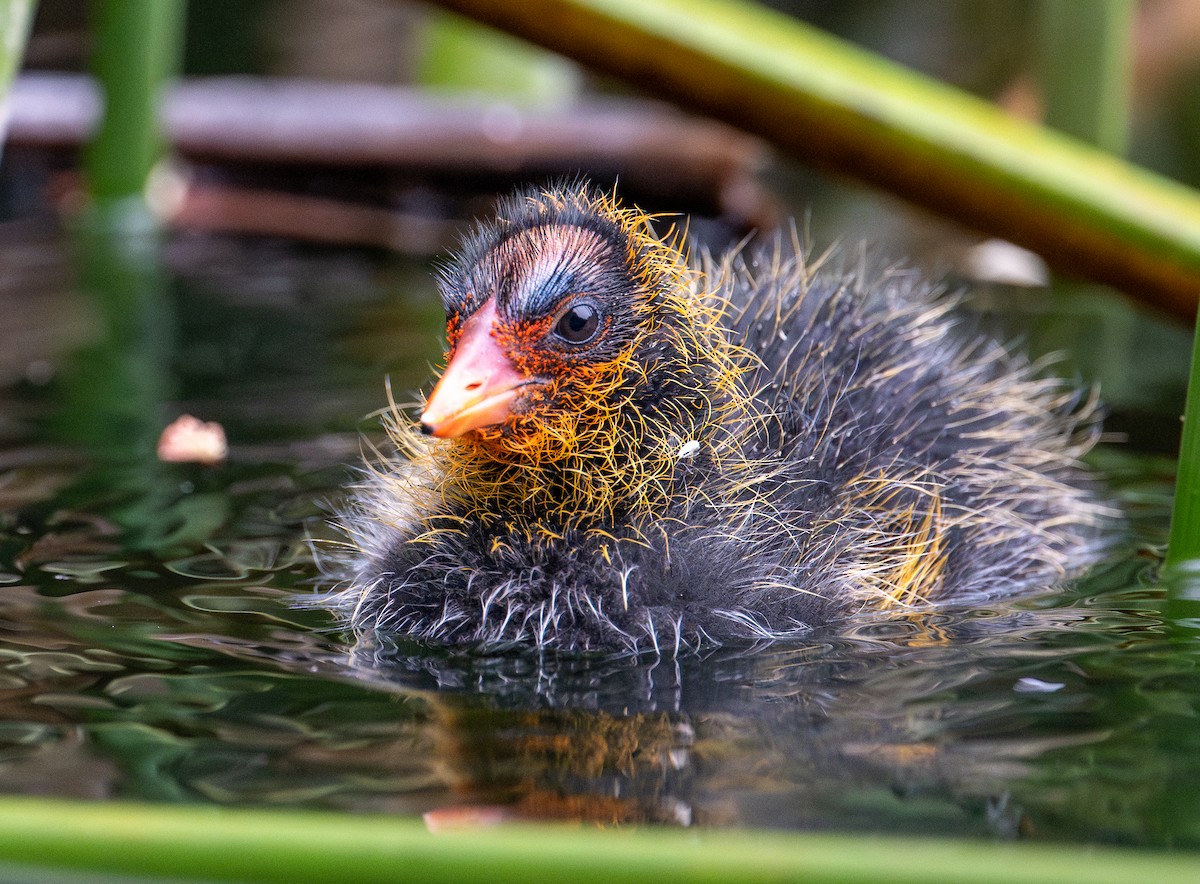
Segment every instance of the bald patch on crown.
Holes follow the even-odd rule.
[[[522,230],[505,239],[489,252],[476,271],[498,281],[497,295],[499,311],[510,318],[533,317],[547,313],[566,295],[590,292],[601,296],[629,285],[629,274],[623,263],[621,248],[598,232],[580,226],[560,224],[547,224]]]

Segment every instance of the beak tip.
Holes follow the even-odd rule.
[[[417,427],[422,435],[439,438],[449,438],[455,435],[456,422],[453,417],[440,414],[431,414],[429,408],[417,417]]]
[[[443,436],[446,423],[444,419],[434,417],[432,420],[426,411],[417,418],[417,425],[422,435],[439,437]]]

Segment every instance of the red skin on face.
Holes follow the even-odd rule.
[[[430,434],[440,438],[455,438],[475,429],[503,423],[512,412],[512,408],[524,388],[536,382],[533,378],[519,370],[508,357],[498,339],[495,299],[490,299],[459,328],[457,321],[452,322],[448,334],[452,342],[452,357],[442,377],[431,394],[421,417],[421,423]]]
[[[500,425],[513,415],[518,402],[528,404],[544,397],[545,388],[566,372],[578,371],[580,367],[545,343],[562,314],[557,312],[532,320],[505,322],[498,314],[495,296],[490,298],[465,321],[453,315],[447,325],[447,341],[451,356],[445,372],[430,396],[420,420],[426,431],[437,438],[455,438],[474,430]],[[527,268],[532,277],[570,261],[597,261],[607,245],[594,234],[575,227],[556,228],[550,227],[524,232],[506,241],[492,256],[494,260]],[[608,325],[607,317],[598,337],[602,337]],[[570,301],[569,295],[560,304]]]

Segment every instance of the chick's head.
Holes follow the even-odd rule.
[[[673,239],[656,236],[649,216],[584,189],[560,189],[518,195],[502,205],[496,224],[481,228],[442,275],[441,286],[447,313],[447,365],[420,418],[425,433],[451,441],[451,452],[473,475],[463,477],[477,497],[499,494],[566,514],[576,510],[599,516],[654,505],[669,489],[678,453],[706,442],[736,397],[739,358],[720,327],[720,308],[702,292],[701,281]]]

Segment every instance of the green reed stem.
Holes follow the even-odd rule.
[[[34,0],[0,0],[0,102],[4,99],[21,63],[36,5]],[[6,133],[7,115],[0,114],[0,146]]]
[[[210,526],[223,513],[195,513],[188,495],[181,502],[173,473],[155,457],[155,441],[169,417],[174,384],[172,369],[174,318],[171,311],[168,279],[161,262],[161,230],[146,197],[151,173],[166,148],[157,113],[162,89],[177,73],[181,55],[185,0],[93,0],[90,9],[95,48],[92,65],[103,92],[105,109],[99,129],[87,149],[84,166],[91,203],[76,221],[81,290],[89,296],[101,325],[91,342],[65,360],[60,394],[64,402],[55,419],[56,432],[73,443],[89,447],[97,466],[64,493],[88,494],[88,484],[103,480],[115,492],[114,505],[105,515],[123,528],[122,542],[128,547],[170,556],[179,537],[176,528],[187,523],[194,540],[196,524]]]
[[[91,804],[8,798],[0,800],[0,875],[30,883],[70,880],[71,871],[168,881],[250,881],[279,884],[483,880],[498,882],[647,882],[651,884],[804,880],[818,883],[884,881],[917,884],[970,884],[974,882],[1126,884],[1133,880],[1194,882],[1196,856],[1087,847],[786,833],[636,829],[605,831],[541,825],[515,825],[431,834],[417,820],[361,815],[114,803]]]
[[[93,200],[104,203],[143,195],[150,172],[164,150],[164,142],[156,114],[163,85],[177,73],[180,61],[185,7],[185,0],[92,0],[91,10],[96,49],[91,63],[104,93],[105,111],[102,122],[85,156],[85,171]]]
[[[1200,560],[1200,320],[1198,320],[1193,348],[1175,490],[1166,562],[1167,568],[1173,568],[1189,560]],[[1171,590],[1182,587],[1180,580],[1168,585]]]
[[[1129,0],[1091,0],[1083,15],[1077,0],[1041,0],[1039,7],[1040,80],[1046,113],[1045,124],[1113,154],[1124,155],[1128,142],[1132,31],[1136,4]]]

